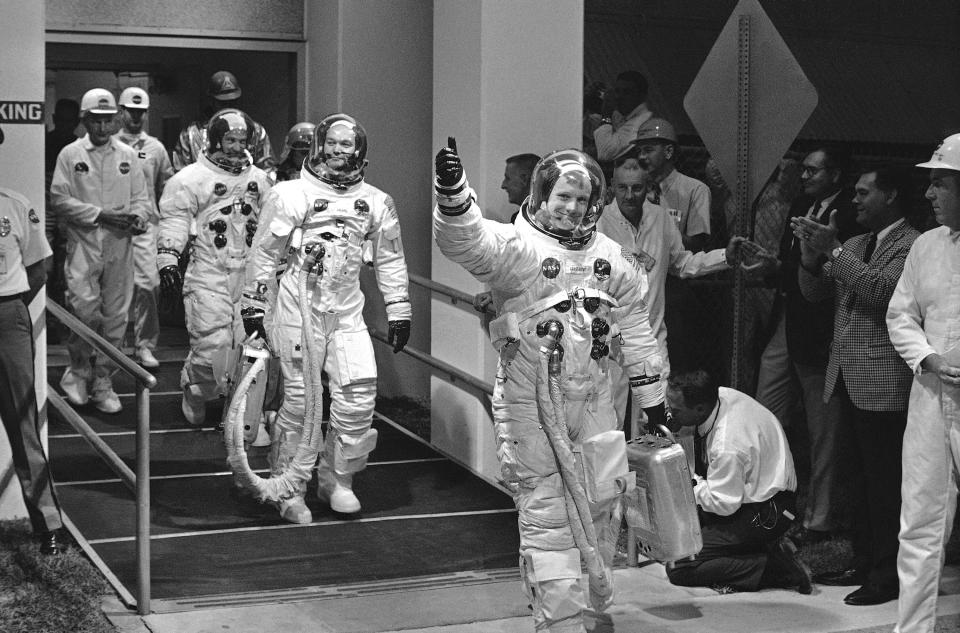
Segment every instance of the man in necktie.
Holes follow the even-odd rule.
[[[838,444],[836,433],[840,412],[838,407],[824,403],[823,394],[830,343],[833,337],[834,306],[831,300],[812,302],[805,299],[799,288],[797,275],[800,259],[800,243],[786,222],[781,237],[779,257],[770,261],[768,283],[776,288],[768,340],[761,355],[756,394],[756,399],[775,414],[785,429],[798,422],[809,439],[810,480],[799,538],[807,543],[819,541],[847,528],[851,519],[839,499],[843,488],[838,484],[836,451]],[[856,221],[852,190],[844,187],[849,157],[842,149],[825,146],[810,152],[801,163],[803,195],[795,200],[790,212],[791,217],[806,217],[812,222],[827,224],[833,211],[840,241],[865,231]]]
[[[752,398],[736,390],[719,386],[716,380],[703,369],[670,375],[665,396],[672,415],[671,431],[683,426],[694,428],[695,454],[694,496],[698,505],[704,547],[694,560],[678,561],[666,573],[672,584],[687,586],[728,586],[739,591],[751,591],[772,587],[796,587],[800,593],[809,594],[812,590],[810,572],[797,558],[795,546],[783,535],[792,524],[796,514],[795,493],[797,482],[793,460],[783,429],[774,415]]]
[[[861,586],[844,598],[849,605],[873,605],[898,598],[897,561],[901,479],[900,461],[912,375],[891,342],[884,317],[911,246],[919,233],[905,221],[911,187],[908,171],[881,166],[862,173],[855,188],[856,221],[870,231],[840,243],[835,211],[826,225],[805,217],[794,218],[790,226],[800,241],[802,256],[798,282],[805,298],[812,301],[834,298],[836,306],[832,342],[822,398],[841,409],[837,440],[840,445],[852,447],[842,461],[851,474],[843,479],[850,482],[854,527],[854,558],[845,568],[816,577],[823,584]]]

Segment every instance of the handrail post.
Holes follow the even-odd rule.
[[[150,389],[137,379],[136,386],[137,424],[136,437],[136,492],[137,508],[136,515],[137,601],[137,610],[140,615],[148,615],[150,611],[151,589],[150,530]]]

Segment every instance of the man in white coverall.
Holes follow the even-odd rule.
[[[174,173],[166,149],[158,139],[146,133],[143,129],[150,103],[148,93],[139,87],[128,87],[121,94],[119,100],[122,126],[115,138],[137,151],[149,192],[153,210],[145,232],[133,237],[134,257],[134,293],[133,300],[134,322],[134,344],[137,359],[142,366],[149,368],[159,367],[159,363],[152,353],[158,343],[159,325],[157,302],[157,291],[159,280],[156,263],[158,222],[156,202],[162,194],[165,183]]]
[[[198,162],[188,165],[168,181],[159,204],[160,214],[157,262],[162,292],[175,296],[182,290],[186,324],[190,339],[190,349],[181,373],[182,411],[187,421],[197,426],[205,422],[205,402],[227,394],[226,378],[234,373],[230,364],[236,356],[236,348],[245,338],[239,307],[244,280],[245,259],[257,229],[263,199],[272,183],[266,172],[252,165],[247,148],[254,138],[255,128],[251,119],[242,111],[227,108],[215,114],[207,126],[208,148]],[[197,228],[188,267],[181,281],[178,260],[189,239],[191,224]]]
[[[339,513],[357,513],[361,506],[352,489],[353,475],[365,468],[368,456],[377,443],[377,431],[371,428],[375,401],[377,372],[372,343],[362,316],[364,301],[359,282],[362,243],[371,240],[377,281],[385,302],[389,329],[388,338],[396,354],[408,342],[412,312],[398,216],[392,197],[364,181],[368,138],[362,126],[347,114],[334,114],[323,119],[316,127],[312,148],[298,179],[277,183],[266,201],[261,226],[247,266],[247,284],[243,294],[244,324],[248,331],[266,332],[271,348],[280,356],[285,395],[272,432],[271,470],[275,475],[283,472],[296,454],[305,420],[304,364],[317,363],[329,377],[330,419],[318,470],[318,496]],[[279,503],[281,517],[295,523],[311,522],[312,516],[303,499],[306,481],[297,492]],[[322,358],[307,358],[302,340],[303,313],[308,312],[315,337],[312,346]],[[287,262],[274,306],[267,307],[279,260],[285,255]],[[310,282],[308,305],[301,304],[299,283],[306,274]]]
[[[942,225],[919,236],[911,246],[902,274],[888,306],[887,325],[892,343],[915,375],[910,394],[902,457],[902,499],[897,564],[899,580],[899,615],[895,633],[933,633],[936,623],[936,609],[945,545],[949,540],[957,504],[958,472],[960,465],[960,320],[960,247],[960,133],[944,139],[929,161],[917,166],[932,169],[925,197],[931,201],[936,220]]]
[[[147,221],[154,211],[137,152],[110,136],[115,130],[116,101],[106,89],[91,89],[81,99],[81,117],[88,134],[66,146],[59,154],[50,189],[51,206],[67,233],[67,256],[64,269],[67,285],[67,303],[77,317],[113,345],[121,347],[126,328],[134,281],[132,235],[145,231]],[[113,414],[122,410],[119,398],[113,389],[107,359],[74,334],[68,341],[70,364],[59,383],[69,401],[78,406],[92,400],[99,411]]]
[[[664,422],[663,393],[659,377],[661,360],[643,300],[647,278],[622,256],[620,246],[595,230],[603,207],[605,181],[597,162],[579,150],[563,150],[547,154],[534,169],[529,196],[513,225],[483,219],[454,147],[444,148],[437,154],[437,207],[434,213],[435,238],[441,251],[491,288],[498,316],[490,325],[491,340],[501,353],[492,401],[502,480],[512,489],[519,516],[521,574],[538,631],[583,632],[587,593],[581,582],[581,551],[589,564],[591,547],[581,549],[578,533],[581,524],[587,532],[591,520],[569,521],[565,501],[565,483],[540,418],[558,409],[538,406],[537,394],[543,392],[540,348],[551,328],[559,333],[557,340],[563,349],[561,387],[568,433],[567,441],[585,457],[584,472],[602,464],[621,464],[626,472],[625,439],[617,428],[609,378],[610,346],[619,343],[621,361],[630,379],[637,407],[643,408],[653,423]],[[613,558],[619,526],[610,520],[621,490],[599,490],[585,484],[599,555],[607,566]],[[597,581],[591,574],[590,603],[601,611],[610,603],[597,594],[611,581]]]

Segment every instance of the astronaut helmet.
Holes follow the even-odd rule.
[[[288,158],[299,166],[310,152],[315,134],[316,124],[309,122],[300,122],[291,127],[286,136],[280,159],[281,164],[285,163]]]
[[[207,126],[207,147],[205,152],[208,159],[220,167],[232,173],[238,173],[252,162],[248,148],[252,147],[255,132],[253,120],[241,110],[229,108],[221,110],[212,116]]]
[[[361,124],[352,117],[343,113],[336,113],[325,118],[316,126],[309,156],[304,164],[309,172],[324,182],[338,189],[345,189],[357,184],[363,180],[363,173],[366,166],[367,139],[365,131]]]
[[[600,167],[594,159],[580,150],[566,149],[552,152],[538,162],[531,177],[530,194],[523,208],[524,216],[536,229],[558,240],[561,245],[572,250],[579,250],[588,244],[596,231],[596,224],[604,208],[605,179]]]

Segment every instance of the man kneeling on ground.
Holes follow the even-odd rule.
[[[797,482],[793,460],[783,429],[775,416],[752,398],[736,390],[719,386],[715,379],[703,369],[670,375],[665,398],[672,414],[671,431],[683,426],[695,426],[694,492],[701,524],[703,548],[694,560],[677,561],[667,572],[668,579],[677,586],[725,586],[742,592],[771,587],[797,587],[800,593],[809,594],[812,589],[810,572],[796,556],[796,548],[784,535],[796,516],[795,493]]]

